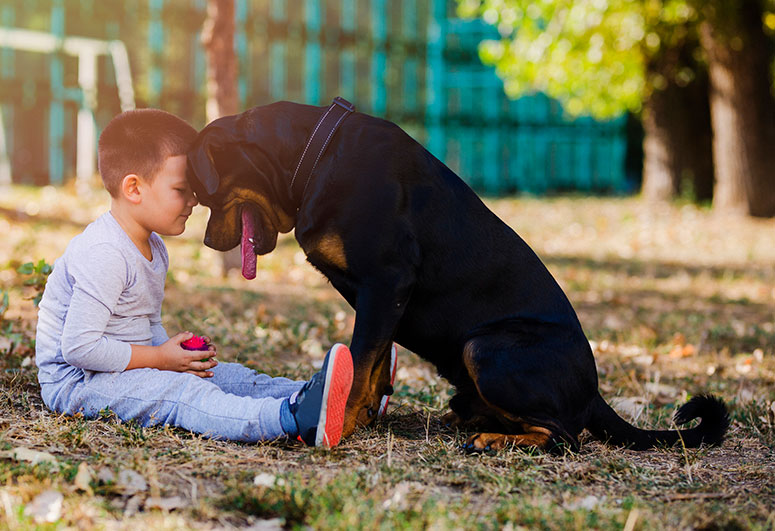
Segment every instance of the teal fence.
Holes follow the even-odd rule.
[[[626,139],[623,118],[603,123],[588,119],[568,120],[556,103],[539,94],[514,101],[507,99],[492,68],[481,65],[475,49],[482,38],[495,36],[494,30],[480,21],[464,21],[454,18],[454,2],[447,0],[235,0],[237,16],[236,50],[239,58],[239,93],[242,109],[282,99],[323,106],[338,94],[354,102],[359,110],[397,122],[478,190],[495,195],[519,191],[539,194],[559,190],[620,191],[626,188],[624,162]],[[5,0],[0,8],[0,26],[46,31],[59,36],[72,35],[124,41],[128,48],[138,106],[158,106],[184,117],[197,127],[204,126],[205,57],[198,36],[205,17],[206,0]],[[63,54],[39,54],[0,48],[0,110],[14,181],[34,184],[59,183],[75,173],[75,117],[84,100],[78,86],[78,60]],[[100,58],[95,119],[99,130],[120,110],[111,61]]]

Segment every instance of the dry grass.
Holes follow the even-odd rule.
[[[48,412],[41,402],[30,357],[36,314],[16,268],[25,261],[53,260],[62,253],[67,241],[107,207],[106,195],[97,191],[79,198],[71,191],[14,188],[0,195],[0,288],[11,295],[0,341],[0,451],[22,446],[54,455],[56,463],[33,464],[8,457],[0,460],[0,527],[25,529],[43,525],[85,528],[160,529],[265,526],[332,528],[609,528],[614,529],[771,528],[775,526],[775,255],[772,221],[722,219],[688,204],[653,209],[633,199],[496,200],[489,203],[536,250],[567,291],[595,348],[603,394],[639,425],[668,427],[675,407],[696,391],[712,391],[727,400],[734,418],[728,440],[721,448],[640,452],[612,449],[588,438],[579,453],[559,457],[510,449],[493,455],[465,455],[458,449],[467,434],[445,429],[440,423],[451,389],[428,364],[401,350],[398,389],[387,418],[328,452],[281,442],[253,445],[211,441],[171,428],[142,429],[109,416],[98,420],[61,417]],[[198,208],[183,237],[167,240],[172,263],[164,309],[167,331],[188,329],[212,335],[224,360],[238,360],[266,373],[305,377],[312,373],[325,348],[334,341],[349,341],[354,313],[324,279],[307,265],[292,236],[282,237],[275,253],[259,262],[259,278],[252,282],[218,275],[219,257],[200,244],[207,213]],[[38,524],[23,512],[39,494],[50,488],[65,495],[59,524]],[[126,481],[107,478],[125,468],[144,477],[148,489],[134,494]]]

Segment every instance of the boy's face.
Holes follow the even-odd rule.
[[[197,202],[186,178],[186,168],[187,160],[186,155],[178,155],[167,158],[151,183],[143,182],[142,187],[141,218],[140,222],[150,231],[169,236],[181,234],[185,229],[186,222]]]

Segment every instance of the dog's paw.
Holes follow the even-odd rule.
[[[496,451],[502,449],[507,445],[509,437],[507,435],[494,433],[479,433],[469,437],[463,445],[463,449],[467,452],[472,453],[477,453],[491,451]]]
[[[525,448],[529,447],[541,449],[546,449],[550,441],[551,432],[545,428],[529,426],[529,433],[520,434],[478,433],[468,438],[462,449],[468,452],[476,452],[497,451],[509,446]]]
[[[441,417],[442,425],[448,428],[457,428],[462,427],[464,423],[462,419],[453,411],[449,411]]]

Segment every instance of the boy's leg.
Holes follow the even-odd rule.
[[[108,408],[123,420],[135,419],[143,426],[170,424],[217,439],[226,439],[250,442],[275,439],[286,435],[280,421],[283,398],[276,397],[255,398],[227,393],[206,379],[191,374],[151,369],[136,369],[128,371],[110,373],[86,371],[83,381],[70,389],[69,396],[57,396],[52,405],[53,409],[70,414],[81,412],[88,417],[97,417],[102,409]]]
[[[335,344],[324,359],[323,368],[308,381],[304,382],[296,400],[291,404],[288,398],[238,396],[224,391],[212,382],[190,374],[152,369],[138,369],[113,373],[85,371],[84,377],[74,378],[55,387],[48,385],[41,391],[46,405],[56,411],[71,414],[81,412],[87,417],[95,417],[107,407],[123,420],[134,419],[144,426],[170,424],[214,438],[236,440],[249,442],[274,439],[285,435],[298,436],[308,445],[331,446],[338,444],[341,436],[345,409],[353,378],[353,364],[349,350],[345,345]]]
[[[256,371],[238,363],[220,362],[211,371],[214,375],[207,380],[217,386],[225,392],[241,396],[249,396],[255,398],[286,398],[299,391],[306,381],[296,381],[281,377],[271,377]]]

